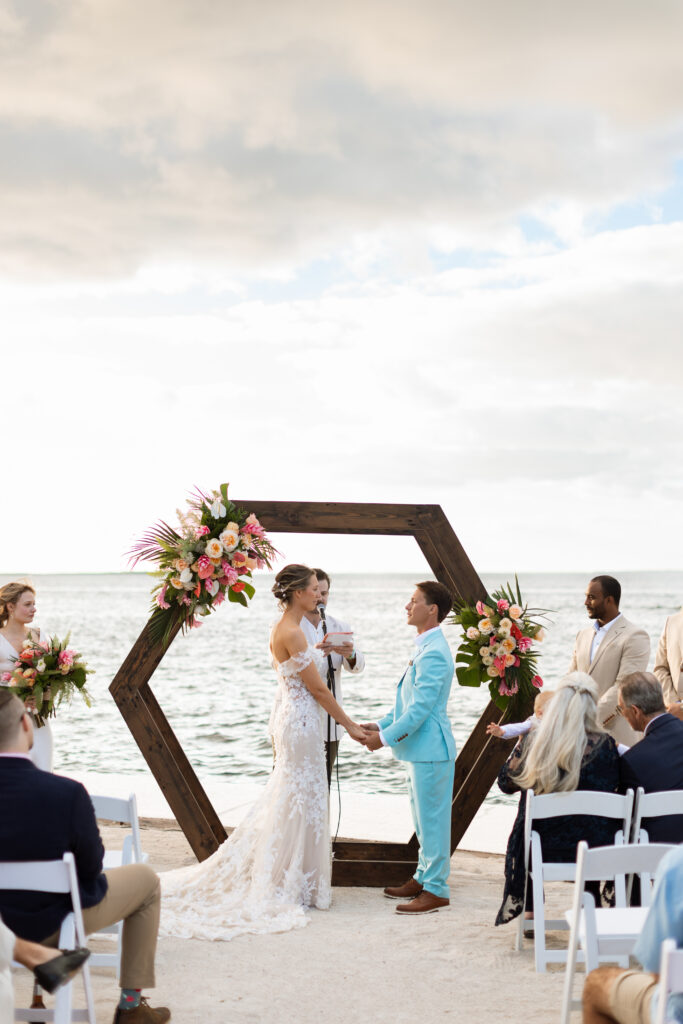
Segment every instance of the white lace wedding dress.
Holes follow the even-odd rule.
[[[277,758],[265,790],[227,841],[205,862],[162,874],[161,934],[224,941],[246,933],[255,934],[281,932],[306,925],[305,907],[328,909],[331,901],[331,849],[328,816],[328,796],[322,726],[322,710],[300,679],[300,672],[313,661],[321,669],[322,657],[312,647],[280,664],[274,663],[279,687],[270,724]]]

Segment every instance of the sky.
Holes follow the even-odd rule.
[[[132,542],[156,519],[172,520],[195,484],[208,490],[227,480],[238,499],[439,503],[479,571],[682,569],[683,565],[683,61],[683,6],[675,0],[550,3],[545,0],[345,0],[344,5],[274,0],[250,4],[221,0],[0,0],[0,305],[2,316],[4,477],[0,572],[124,571]],[[425,564],[412,539],[288,538],[280,546],[286,559],[322,562],[332,570],[413,570]]]

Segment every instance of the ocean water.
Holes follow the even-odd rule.
[[[276,683],[268,652],[269,632],[278,612],[270,590],[272,575],[256,574],[256,595],[248,609],[225,603],[196,630],[175,639],[150,684],[199,776],[219,776],[225,781],[264,781],[272,766],[272,752],[266,729]],[[32,577],[37,593],[37,622],[47,634],[72,632],[72,644],[83,653],[94,672],[88,684],[95,702],[89,710],[78,698],[53,721],[55,736],[55,770],[62,773],[92,771],[130,774],[149,771],[107,688],[148,617],[150,580],[145,574],[48,575]],[[335,574],[328,608],[338,617],[350,623],[367,658],[363,675],[346,675],[343,682],[346,712],[358,721],[374,720],[391,706],[397,682],[413,652],[414,630],[405,624],[404,606],[414,587],[415,574]],[[587,579],[584,574],[521,574],[522,593],[530,606],[551,609],[547,637],[541,648],[540,673],[551,687],[568,668],[576,632],[588,622],[582,602]],[[679,608],[683,599],[683,572],[621,573],[623,611],[627,618],[647,628],[652,640],[651,666],[664,619]],[[347,792],[400,793],[405,791],[404,769],[390,757],[372,754],[345,738],[340,756],[340,783]],[[487,702],[488,690],[463,688],[454,683],[449,709],[459,750]],[[456,627],[444,625],[454,655],[459,641]],[[492,590],[509,576],[490,574],[482,578]],[[503,803],[510,801],[494,787],[488,799]]]

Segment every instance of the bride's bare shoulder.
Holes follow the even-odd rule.
[[[307,643],[303,631],[299,625],[282,620],[275,625],[271,636],[270,649],[278,662],[284,661],[307,648]]]

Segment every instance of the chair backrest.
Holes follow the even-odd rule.
[[[666,1024],[667,1019],[667,1005],[669,996],[675,993],[683,993],[683,949],[677,949],[675,940],[670,938],[663,941],[661,949],[660,972],[660,984],[658,1010],[656,1018],[656,1024]]]
[[[75,921],[76,934],[80,945],[85,945],[86,937],[82,917],[82,911],[74,856],[71,852],[63,854],[63,860],[22,862],[0,862],[0,889],[10,889],[24,891],[70,894]]]
[[[642,828],[642,818],[662,817],[679,814],[683,816],[683,790],[673,790],[645,793],[642,787],[638,787],[636,794],[633,830],[633,842],[647,842],[647,833]]]
[[[91,800],[97,818],[131,825],[133,855],[136,862],[142,862],[143,858],[141,843],[141,836],[137,808],[136,794],[131,793],[127,799],[96,795],[91,795]]]
[[[531,791],[527,792],[525,828],[525,858],[528,853],[533,820],[548,819],[568,815],[587,815],[614,819],[619,823],[624,837],[629,837],[633,804],[633,790],[629,789],[624,795],[600,791],[582,790],[548,794],[536,795]]]
[[[641,879],[641,902],[643,906],[648,906],[652,877],[664,855],[677,847],[671,844],[636,844],[589,848],[585,842],[579,842],[577,850],[577,868],[576,877],[577,887],[580,891],[586,881],[599,881],[614,880],[617,888],[622,891],[627,875],[638,874]],[[617,900],[618,906],[622,900]]]

